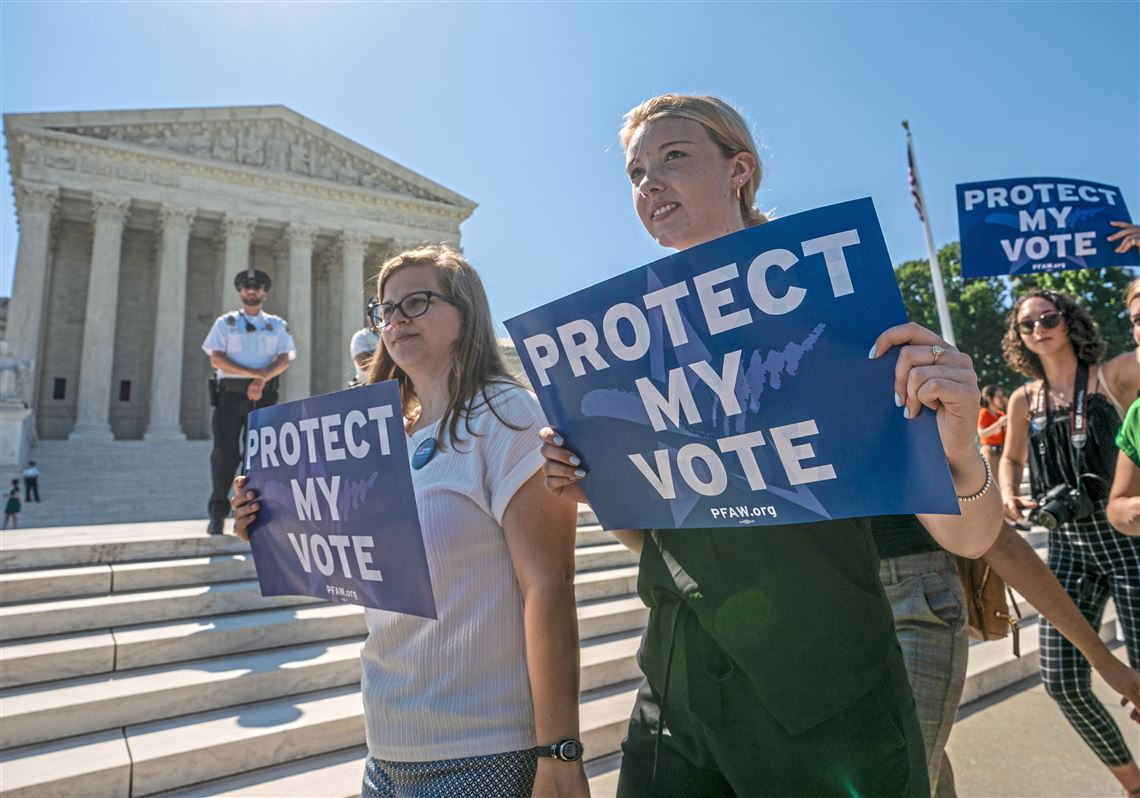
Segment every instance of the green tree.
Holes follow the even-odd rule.
[[[951,317],[959,348],[971,356],[981,384],[999,384],[1011,389],[1026,379],[1009,369],[1002,354],[1001,341],[1006,329],[1006,318],[1015,296],[1034,286],[1068,293],[1078,298],[1094,317],[1108,345],[1108,358],[1131,347],[1130,327],[1123,299],[1125,288],[1136,275],[1129,269],[1076,270],[1011,278],[1000,276],[963,280],[961,276],[959,243],[953,242],[941,248],[938,255]],[[907,312],[911,320],[938,332],[939,326],[928,260],[905,261],[896,268],[896,276]]]

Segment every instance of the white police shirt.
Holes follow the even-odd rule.
[[[250,316],[241,311],[233,311],[217,318],[202,344],[202,350],[208,355],[214,352],[223,354],[235,363],[246,368],[257,369],[268,367],[280,354],[288,354],[290,361],[296,357],[295,343],[287,328],[285,320],[278,316],[261,311],[255,316]],[[219,379],[226,378],[248,379],[247,375],[228,373],[218,368],[216,374]],[[247,325],[252,325],[254,329],[249,331]]]
[[[365,327],[355,333],[350,342],[350,353],[356,373],[358,379],[363,380],[365,376],[364,372],[355,362],[355,358],[360,354],[374,352],[378,347],[380,338],[379,334],[370,328]]]

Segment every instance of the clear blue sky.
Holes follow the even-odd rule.
[[[1134,220],[1140,212],[1140,2],[514,4],[24,3],[0,2],[0,105],[5,113],[281,103],[473,199],[480,207],[461,229],[465,250],[486,277],[497,321],[663,255],[634,217],[616,132],[623,111],[643,99],[666,91],[716,93],[742,106],[754,128],[766,173],[760,196],[762,207],[783,215],[847,199],[873,196],[894,262],[925,256],[923,238],[907,187],[902,118],[911,122],[937,244],[957,239],[954,183],[983,179],[1043,175],[1085,178],[1121,186]],[[6,156],[0,220],[0,294],[9,294],[17,244]]]

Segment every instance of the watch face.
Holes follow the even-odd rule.
[[[565,761],[574,761],[580,758],[582,754],[582,745],[575,740],[566,740],[558,745],[558,754],[559,758]]]

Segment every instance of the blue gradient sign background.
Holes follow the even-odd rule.
[[[260,509],[250,542],[263,595],[302,595],[433,618],[437,617],[411,476],[397,382],[388,381],[252,411],[249,418],[250,433],[259,441],[249,458],[248,485],[257,493]],[[303,420],[337,416],[338,423],[314,430],[312,438],[300,431],[301,454],[294,466],[285,463],[286,425],[300,426]],[[339,520],[334,520],[325,493],[314,485],[310,490],[321,520],[310,511],[302,512],[292,483],[295,479],[303,494],[309,480],[323,479],[326,487],[338,476],[335,506]],[[263,428],[272,428],[277,465],[267,456]],[[330,459],[326,448],[332,436],[331,449],[345,453],[343,459]],[[371,408],[387,409],[385,418],[368,418]],[[381,425],[386,432],[388,453],[382,454]],[[351,452],[368,445],[367,455],[355,458]],[[315,442],[315,463],[308,456],[310,439]],[[351,426],[346,421],[353,410],[359,413]],[[306,550],[310,566],[307,571],[301,564]],[[362,564],[358,550],[366,556]]]
[[[867,354],[880,332],[907,318],[871,199],[862,199],[805,212],[727,236],[640,267],[505,322],[549,422],[581,456],[589,473],[582,484],[601,523],[608,528],[670,528],[789,524],[880,514],[959,512],[932,412],[908,422],[893,401],[894,352],[869,361]],[[622,302],[637,307],[646,320],[649,343],[642,356],[624,361],[604,333],[606,313]],[[689,388],[699,421],[682,413],[656,431],[637,379],[666,396],[681,389],[677,377]],[[737,277],[717,276],[718,315],[748,321],[715,333],[693,278],[735,263]],[[842,248],[850,284],[835,279],[823,253],[805,255],[805,241],[853,231],[859,243]],[[587,324],[598,331],[597,361],[580,358],[576,377],[557,328],[567,324],[579,331]],[[647,308],[646,294],[680,283],[688,293],[675,300],[685,335],[672,334],[662,307]],[[741,412],[726,412],[726,401],[699,374],[703,364],[724,379],[726,357],[741,354],[731,391]],[[756,490],[743,454],[722,451],[722,441],[758,431],[764,442],[749,448],[764,486]],[[750,276],[766,285],[766,296],[786,302],[803,292],[795,309],[775,315],[763,312],[750,293]],[[679,459],[691,443],[717,455],[726,483],[716,495],[716,465],[696,457],[687,480]],[[658,479],[668,469],[675,497],[667,499],[631,458],[639,455]],[[786,250],[789,267],[753,268],[755,258],[776,249]],[[835,477],[794,483],[792,471],[829,468]],[[618,322],[616,330],[624,346],[637,341],[635,324]],[[794,427],[801,435],[778,446],[778,431]],[[813,422],[816,433],[802,435],[806,421]],[[561,356],[551,366],[550,343]]]
[[[1107,236],[1120,230],[1110,225],[1110,221],[1131,221],[1121,191],[1116,187],[1090,181],[1047,177],[998,180],[961,184],[956,187],[961,251],[962,274],[964,278],[1140,265],[1140,254],[1135,248],[1124,254],[1114,253],[1115,244],[1106,240]]]

